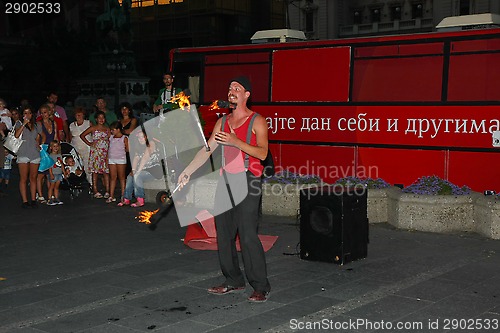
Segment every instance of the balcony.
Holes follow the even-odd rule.
[[[417,18],[415,19],[400,21],[399,20],[388,22],[375,22],[367,24],[360,24],[340,26],[339,33],[339,37],[343,38],[348,37],[353,37],[365,35],[379,35],[384,34],[405,33],[423,31],[430,31],[434,29],[433,18]]]

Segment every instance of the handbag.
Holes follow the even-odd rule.
[[[40,156],[40,162],[39,166],[38,171],[42,172],[46,171],[51,168],[54,164],[55,162],[50,156],[50,155],[47,150],[48,148],[48,144],[43,144],[41,145]]]
[[[261,165],[263,165],[263,176],[266,178],[273,177],[275,174],[275,169],[274,160],[272,155],[270,149],[268,149],[268,153],[265,159],[261,161]]]
[[[8,134],[4,141],[3,146],[8,150],[14,155],[16,155],[20,147],[25,140],[21,139],[21,137],[17,138],[15,136],[15,127],[12,127],[11,131]]]

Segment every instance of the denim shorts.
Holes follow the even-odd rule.
[[[0,179],[2,179],[9,180],[10,178],[11,169],[6,169],[0,168]]]
[[[62,181],[63,177],[62,178],[62,174],[56,174],[54,175],[54,179],[51,179],[50,174],[47,177],[49,182],[54,183],[56,183],[58,181]]]

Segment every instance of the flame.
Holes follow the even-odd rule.
[[[186,106],[190,106],[190,102],[189,98],[190,96],[185,94],[184,92],[180,92],[180,93],[172,97],[171,100],[172,103],[176,103],[178,104],[180,108],[184,108]],[[189,107],[188,110],[189,112]]]
[[[218,105],[219,100],[215,100],[209,107],[209,111],[211,111],[216,110],[221,108]]]
[[[137,219],[138,219],[140,223],[151,224],[150,218],[160,210],[158,209],[157,209],[153,211],[141,211],[136,218]]]

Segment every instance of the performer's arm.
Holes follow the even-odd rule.
[[[188,183],[192,174],[199,168],[208,160],[210,156],[219,145],[215,139],[215,133],[221,131],[221,125],[222,121],[220,118],[216,123],[213,130],[210,138],[207,143],[211,149],[208,152],[205,147],[202,147],[197,153],[191,162],[184,170],[179,176],[178,183],[181,184],[181,188]]]

